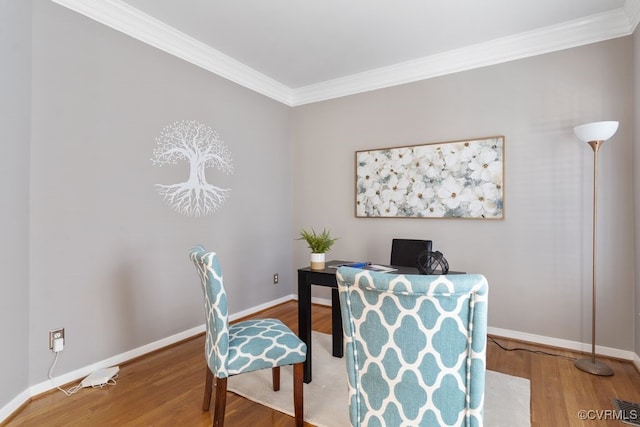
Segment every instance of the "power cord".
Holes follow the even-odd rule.
[[[103,388],[103,387],[108,385],[111,386],[115,386],[117,383],[116,379],[118,376],[118,374],[116,374],[106,382],[102,384],[96,385],[92,385],[91,388]]]
[[[540,350],[533,350],[519,347],[511,348],[506,347],[499,343],[492,337],[488,335],[488,339],[495,344],[500,348],[505,351],[526,351],[531,353],[551,356],[566,359],[571,361],[575,361],[577,359],[572,357],[548,352]]]
[[[56,385],[56,388],[61,391],[68,397],[76,393],[82,388],[82,384],[78,384],[68,389],[70,390],[65,390],[59,386]],[[53,377],[53,370],[58,360],[59,354],[59,352],[55,352],[55,355],[52,363],[48,372],[48,376],[49,380],[53,383],[54,382]]]
[[[68,397],[76,393],[86,386],[81,382],[66,390],[57,385],[56,388],[64,393]],[[116,379],[119,376],[116,374],[106,382],[102,384],[96,385],[92,385],[91,388],[102,388],[107,385],[113,386],[117,384]],[[59,355],[59,352],[55,352],[55,356],[48,372],[48,376],[49,380],[53,383],[53,370],[57,363]]]

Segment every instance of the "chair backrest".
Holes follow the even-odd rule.
[[[190,257],[195,265],[200,277],[204,296],[204,307],[206,319],[206,333],[205,356],[211,372],[219,378],[224,378],[228,376],[227,369],[227,362],[229,350],[229,336],[228,311],[226,294],[223,284],[223,276],[215,252],[208,252],[201,246],[194,246],[190,251]]]
[[[337,269],[337,278],[345,338],[351,425],[356,426],[365,425],[458,426],[482,426],[484,401],[488,284],[483,275],[466,274],[441,276],[380,273],[345,267]]]
[[[432,251],[432,240],[401,239],[394,238],[392,241],[392,247],[391,251],[390,264],[395,266],[416,267],[418,263],[417,259],[419,254],[424,251]]]

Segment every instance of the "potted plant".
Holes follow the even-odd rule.
[[[299,240],[305,240],[311,252],[311,269],[317,270],[321,270],[325,268],[325,255],[331,248],[337,239],[332,237],[329,231],[325,229],[323,229],[322,233],[316,233],[312,227],[311,231],[305,230],[306,229],[301,230]]]

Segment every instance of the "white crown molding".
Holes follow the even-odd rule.
[[[294,105],[301,105],[398,85],[506,62],[607,40],[632,34],[635,26],[623,8],[564,23],[481,43],[402,63],[299,88],[294,91]],[[640,0],[627,0],[627,4],[635,4],[636,24]]]
[[[175,29],[129,5],[119,0],[50,0],[58,4],[88,17],[109,27],[218,75],[222,77],[287,105],[291,105],[291,89],[232,58]]]
[[[60,5],[68,8],[168,53],[289,106],[296,106],[370,91],[440,76],[603,41],[632,34],[640,20],[640,0],[626,0],[622,8],[559,24],[450,51],[295,89],[290,88],[263,74],[134,8],[120,0],[50,0]]]
[[[630,34],[634,32],[640,20],[640,0],[626,0],[623,8],[625,12],[629,19],[631,26]]]

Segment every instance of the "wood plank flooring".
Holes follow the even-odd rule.
[[[204,336],[199,336],[120,365],[121,370],[116,386],[99,389],[83,389],[69,398],[59,391],[51,391],[33,399],[2,424],[6,426],[210,426],[213,414],[201,410],[205,376]],[[616,398],[640,403],[640,374],[630,362],[606,359],[615,372],[613,377],[599,377],[582,372],[574,367],[572,359],[580,356],[568,351],[527,344],[494,337],[497,342],[506,347],[517,347],[557,354],[559,357],[525,351],[505,351],[490,340],[487,352],[488,369],[531,379],[531,419],[533,427],[578,426],[620,426],[624,424],[603,412],[614,409],[611,399]],[[226,426],[285,427],[294,425],[293,418],[228,392],[226,419]],[[279,318],[297,333],[297,303],[292,301],[269,309],[254,316]],[[331,308],[314,305],[312,311],[313,330],[331,333]],[[581,420],[578,413],[585,410],[592,419]]]

